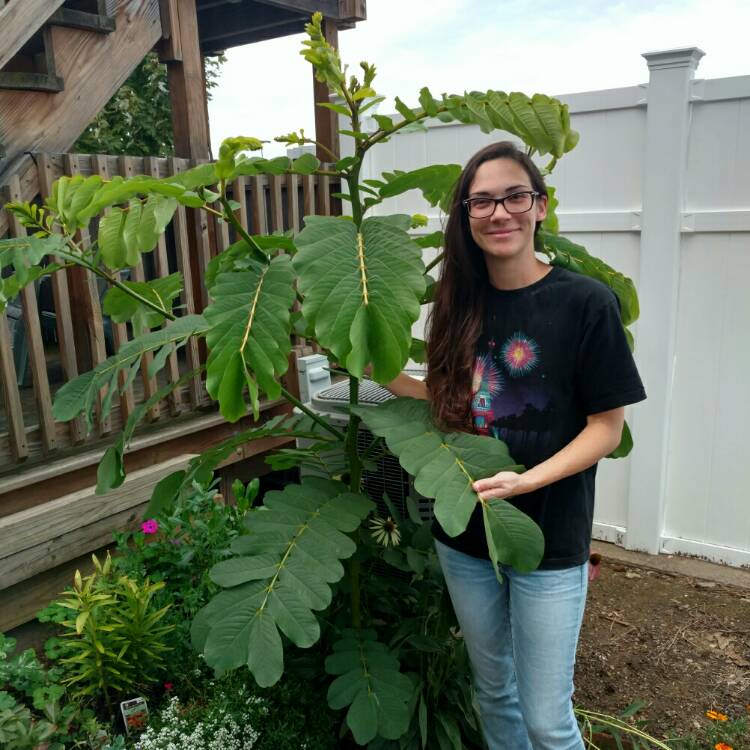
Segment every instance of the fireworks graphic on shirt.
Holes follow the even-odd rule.
[[[504,343],[501,349],[501,356],[508,373],[515,378],[528,373],[535,368],[539,360],[539,347],[535,341],[520,332],[516,332]]]
[[[503,390],[504,383],[502,374],[488,353],[484,355],[476,358],[475,362],[472,386],[472,392],[476,394],[481,391],[489,396],[495,395],[499,393]]]
[[[492,420],[492,396],[501,392],[504,386],[503,376],[488,353],[483,356],[476,358],[472,386],[473,397],[472,402],[472,410],[475,428],[479,434],[487,434]]]

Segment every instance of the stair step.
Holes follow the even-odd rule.
[[[19,72],[0,72],[0,89],[29,90],[57,93],[64,89],[63,79],[56,75],[52,75],[41,73]]]
[[[52,25],[63,26],[75,28],[94,32],[108,34],[115,30],[116,26],[114,18],[110,16],[90,13],[63,7],[57,10],[49,19],[48,23]]]

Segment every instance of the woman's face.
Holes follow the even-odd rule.
[[[537,222],[546,218],[547,198],[542,196],[535,199],[531,209],[524,213],[509,214],[502,204],[496,204],[494,213],[486,218],[475,219],[469,216],[469,223],[472,236],[477,245],[482,249],[488,261],[492,258],[499,260],[509,260],[534,251],[534,230]],[[483,197],[500,198],[522,191],[534,191],[531,181],[523,166],[511,159],[501,158],[481,163],[469,187],[467,198]]]

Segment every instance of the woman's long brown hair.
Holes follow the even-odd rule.
[[[507,140],[489,145],[478,152],[467,163],[458,180],[453,196],[444,236],[444,255],[433,305],[427,324],[427,358],[428,370],[426,379],[436,423],[444,429],[471,431],[472,372],[476,344],[482,330],[486,297],[490,284],[483,253],[473,240],[470,229],[468,215],[462,201],[468,197],[468,192],[479,166],[485,162],[501,158],[513,160],[524,168],[535,191],[547,197],[547,190],[542,176],[532,159]]]

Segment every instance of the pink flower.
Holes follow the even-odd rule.
[[[173,690],[173,683],[169,682],[165,682],[163,686],[165,691],[169,691]]]
[[[143,533],[148,535],[157,533],[159,527],[158,522],[154,519],[149,519],[141,524],[141,529]]]

